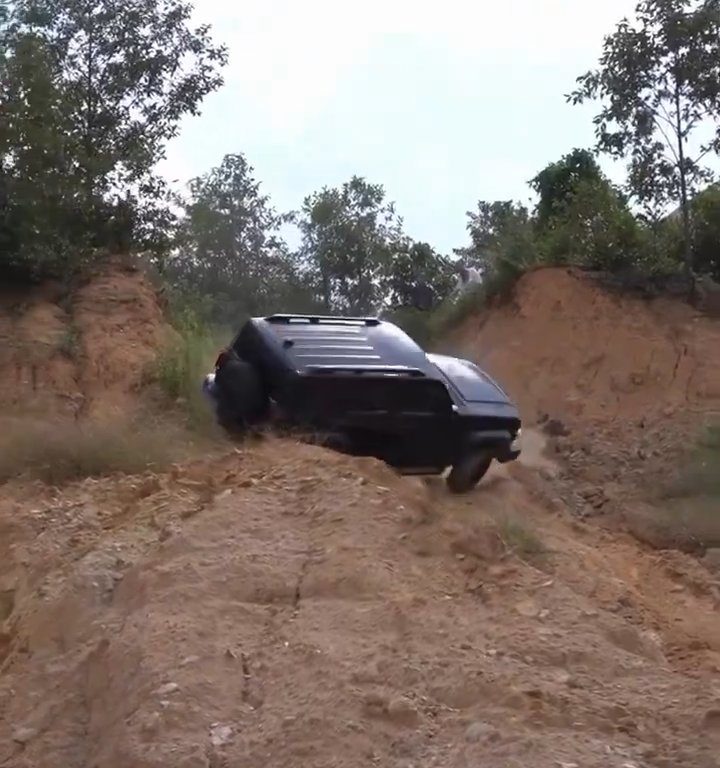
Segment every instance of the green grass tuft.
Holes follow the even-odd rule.
[[[215,424],[211,410],[202,393],[201,388],[203,377],[212,370],[219,351],[228,343],[230,333],[211,328],[201,322],[190,313],[186,313],[176,321],[176,332],[174,338],[159,354],[150,374],[168,400],[175,405],[180,407],[185,414],[188,426],[194,430],[214,430]]]
[[[523,524],[516,520],[511,518],[506,518],[498,521],[498,527],[500,536],[507,548],[516,554],[526,557],[534,557],[546,554],[547,550],[545,546],[538,536]]]

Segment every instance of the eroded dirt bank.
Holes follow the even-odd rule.
[[[114,418],[134,413],[147,370],[169,333],[159,301],[159,294],[145,275],[136,269],[114,265],[90,276],[72,291],[59,285],[45,285],[29,291],[0,290],[0,418],[6,420],[9,416],[46,419]]]

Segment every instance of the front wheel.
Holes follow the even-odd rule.
[[[452,468],[446,482],[448,488],[452,493],[459,494],[468,492],[477,486],[489,469],[493,458],[484,452],[470,454],[459,459]]]

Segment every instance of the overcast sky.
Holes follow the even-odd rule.
[[[573,148],[592,145],[592,108],[567,106],[563,95],[572,90],[576,77],[596,64],[603,38],[623,16],[631,14],[636,0],[442,0],[196,0],[197,19],[212,24],[215,38],[227,44],[230,56],[223,89],[207,98],[201,116],[185,120],[180,136],[170,145],[163,171],[169,178],[184,181],[217,165],[226,153],[243,152],[278,210],[298,208],[304,196],[326,185],[339,185],[354,173],[383,184],[404,219],[407,233],[446,252],[465,243],[466,212],[480,199],[529,199],[528,180],[545,165]]]

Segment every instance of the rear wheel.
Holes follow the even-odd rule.
[[[248,362],[239,358],[233,358],[224,363],[216,375],[217,395],[217,420],[223,428],[233,433],[242,432],[268,418],[270,406],[270,400],[258,371]]]
[[[452,493],[460,494],[468,492],[478,485],[489,469],[492,462],[492,457],[486,452],[479,452],[470,454],[461,458],[456,462],[447,478],[446,482],[449,489]]]

